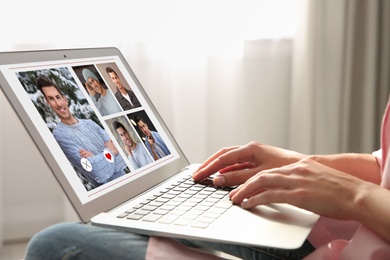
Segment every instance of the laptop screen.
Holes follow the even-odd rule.
[[[55,60],[29,62],[9,64],[2,64],[0,68],[3,75],[18,102],[37,131],[29,132],[34,136],[36,132],[40,137],[34,141],[42,140],[45,144],[66,180],[81,204],[86,204],[120,187],[125,186],[149,174],[159,174],[158,170],[184,156],[170,134],[133,73],[120,55],[104,56],[100,56],[74,59],[66,58]]]

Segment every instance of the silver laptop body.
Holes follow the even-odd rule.
[[[227,194],[232,187],[216,188],[209,179],[197,184],[190,178],[197,165],[190,164],[126,61],[117,48],[86,48],[84,49],[49,50],[0,53],[0,81],[1,89],[9,100],[81,219],[86,223],[149,235],[175,237],[291,249],[300,247],[318,218],[315,214],[289,205],[281,204],[264,205],[248,212],[230,203]],[[55,83],[62,93],[48,101],[39,89],[45,80]],[[67,124],[67,118],[62,116],[59,103],[67,102],[70,113],[77,123],[73,125]],[[117,131],[118,121],[128,135]],[[52,103],[56,98],[59,104]]]

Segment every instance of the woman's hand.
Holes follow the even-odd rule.
[[[219,151],[206,160],[193,175],[194,180],[199,181],[217,172],[221,173],[214,178],[214,184],[220,186],[229,186],[241,184],[243,183],[254,175],[263,170],[282,166],[296,162],[305,157],[306,155],[256,142],[251,142],[246,145],[224,148]]]
[[[260,205],[272,203],[287,203],[305,209],[323,216],[339,219],[350,219],[356,203],[359,193],[365,185],[373,185],[350,175],[316,162],[310,159],[304,159],[296,163],[282,167],[261,171],[250,179],[245,183],[230,193],[231,198],[233,203],[240,205],[244,208],[248,209]]]

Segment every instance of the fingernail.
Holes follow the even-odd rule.
[[[245,200],[241,202],[240,206],[243,208],[246,208],[248,206],[248,202],[246,198]]]
[[[224,186],[226,184],[226,180],[224,176],[223,175],[219,175],[215,177],[214,180],[214,184],[218,186]]]

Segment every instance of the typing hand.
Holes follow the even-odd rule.
[[[272,203],[287,203],[316,213],[321,215],[338,219],[348,219],[353,211],[356,204],[358,191],[366,185],[374,185],[347,174],[309,159],[304,159],[296,163],[278,168],[269,169],[258,173],[236,189],[232,191],[229,195],[233,203],[239,205],[247,209],[260,205]]]
[[[220,186],[232,186],[242,184],[251,177],[261,171],[267,169],[278,167],[296,162],[305,157],[305,155],[291,151],[271,146],[256,142],[251,142],[246,145],[224,148],[219,151],[206,160],[197,170],[193,175],[193,180],[198,181],[208,177],[217,172],[221,173],[214,178],[214,184]]]

